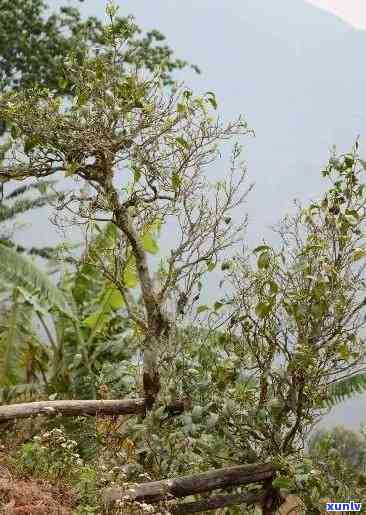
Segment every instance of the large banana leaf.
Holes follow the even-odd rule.
[[[0,243],[0,289],[10,289],[12,292],[15,287],[21,292],[29,303],[34,305],[37,311],[49,312],[52,309],[57,309],[71,318],[75,318],[71,305],[66,296],[58,287],[54,285],[45,272],[36,267],[28,257],[21,255],[12,248]]]
[[[22,352],[24,351],[26,322],[24,308],[24,304],[17,303],[15,298],[14,298],[10,309],[3,318],[0,324],[0,385],[4,387],[14,385],[22,380],[20,362]]]

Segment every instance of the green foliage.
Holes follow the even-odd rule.
[[[1,283],[3,287],[11,288],[16,287],[23,297],[25,301],[35,307],[36,310],[42,313],[48,312],[51,309],[58,309],[70,318],[74,318],[74,314],[65,296],[50,280],[46,273],[42,272],[27,258],[21,255],[14,250],[0,243],[0,271]]]
[[[363,500],[366,494],[366,476],[365,472],[366,456],[366,450],[365,427],[359,433],[340,427],[336,427],[331,430],[321,430],[314,434],[309,443],[309,453],[314,471],[318,479],[311,489],[305,482],[302,486],[304,500],[309,508],[317,508],[325,502],[335,499],[347,499],[351,498]]]
[[[21,256],[13,249],[0,247],[2,258],[1,279],[4,290],[13,289],[17,297],[9,300],[8,317],[4,317],[0,340],[2,351],[1,362],[2,380],[0,385],[4,388],[12,386],[12,395],[24,395],[25,389],[18,386],[24,383],[25,388],[32,389],[31,383],[26,387],[27,381],[34,381],[33,390],[37,393],[37,383],[43,385],[43,390],[51,394],[95,398],[99,378],[108,371],[108,376],[103,379],[113,391],[119,392],[131,387],[131,371],[127,371],[128,363],[120,363],[120,359],[129,359],[135,351],[132,335],[126,345],[121,345],[124,333],[129,332],[130,324],[123,313],[124,302],[120,292],[112,283],[99,274],[94,261],[101,250],[115,241],[115,226],[109,225],[94,237],[84,258],[84,262],[75,273],[65,273],[57,287],[28,258]],[[35,322],[39,319],[46,332],[44,338],[36,338]],[[30,377],[28,363],[33,363],[34,371]],[[3,389],[3,399],[11,394]]]
[[[338,381],[329,386],[327,392],[327,397],[326,402],[328,406],[333,406],[358,394],[366,392],[366,373],[359,373]]]
[[[41,257],[49,260],[54,259],[58,256],[58,251],[57,247],[35,247],[27,248],[21,245],[16,244],[12,239],[13,234],[9,227],[9,223],[17,221],[19,215],[27,213],[32,210],[44,207],[57,198],[58,194],[54,192],[50,193],[49,188],[55,184],[55,181],[48,180],[44,180],[14,188],[10,193],[5,194],[5,185],[2,185],[2,197],[0,201],[0,242],[5,245],[14,249],[18,252]],[[40,193],[36,197],[31,193]],[[71,258],[66,258],[69,262]]]
[[[64,432],[61,428],[57,428],[34,437],[33,441],[25,444],[19,449],[18,459],[23,468],[28,472],[37,474],[38,476],[53,480],[57,480],[62,479],[68,481],[78,475],[79,471],[83,464],[83,462],[77,450],[77,442],[73,440],[68,439]]]
[[[0,58],[1,62],[0,89],[32,87],[36,84],[44,86],[61,94],[70,93],[70,85],[62,75],[62,64],[70,54],[75,55],[78,60],[82,60],[87,49],[93,47],[102,50],[108,41],[109,34],[98,19],[92,16],[83,21],[77,7],[72,6],[62,7],[59,12],[48,14],[46,3],[42,0],[1,0],[0,5],[1,16],[0,27]],[[165,38],[158,30],[153,30],[141,36],[142,30],[133,22],[131,17],[117,17],[114,22],[113,29],[116,33],[123,33],[129,42],[128,48],[123,57],[123,66],[136,65],[152,71],[159,67],[163,68],[163,79],[167,85],[172,83],[171,72],[189,66],[186,61],[174,58],[172,50],[168,46],[163,44]],[[200,72],[196,66],[191,66],[195,71]]]
[[[312,459],[301,454],[304,441],[329,395],[329,385],[344,373],[352,374],[366,356],[360,333],[365,316],[363,268],[366,248],[364,166],[356,152],[331,159],[324,174],[332,183],[322,199],[286,218],[279,227],[282,249],[264,244],[221,261],[222,251],[233,245],[230,210],[241,204],[232,193],[236,188],[233,176],[211,188],[202,187],[201,168],[218,154],[213,142],[248,132],[242,120],[223,128],[207,115],[218,106],[212,92],[197,98],[189,90],[175,90],[166,100],[159,73],[141,81],[137,73],[120,73],[118,38],[130,43],[136,30],[131,21],[124,25],[110,8],[111,23],[101,32],[102,55],[86,52],[81,66],[76,55],[64,65],[64,89],[73,88],[73,103],[65,106],[50,89],[35,88],[1,96],[0,114],[6,118],[23,150],[24,163],[18,160],[10,170],[18,178],[55,173],[55,169],[84,182],[98,193],[93,197],[83,196],[78,203],[80,217],[88,222],[88,242],[77,270],[65,270],[56,288],[28,261],[5,245],[0,246],[0,274],[8,291],[16,290],[42,324],[46,336],[47,368],[43,378],[48,396],[81,398],[141,396],[149,356],[155,355],[161,386],[155,406],[142,417],[130,416],[122,420],[98,418],[94,437],[115,472],[107,482],[157,480],[236,463],[274,462],[278,470],[274,488],[302,493],[306,508],[318,510],[327,484],[322,462],[314,469]],[[147,254],[158,255],[157,237],[162,223],[174,216],[181,230],[179,243],[153,276]],[[206,272],[222,273],[226,294],[191,311],[207,316],[196,325],[184,313],[199,299]],[[21,375],[9,358],[9,348],[22,349],[23,342],[14,329],[15,321],[3,346],[9,383],[16,383]],[[54,470],[40,447],[24,447],[22,460],[41,463],[39,469],[58,476],[62,466]],[[334,468],[334,494],[346,493],[340,486],[350,471]],[[185,399],[185,413],[170,413],[172,400]],[[64,465],[72,468],[73,446]],[[234,146],[232,169],[241,148]],[[61,456],[53,454],[53,461],[63,463]],[[170,307],[181,319],[167,314]],[[348,393],[357,388],[348,382]],[[96,221],[110,220],[102,227]],[[186,306],[193,291],[191,306]]]
[[[29,320],[30,311],[29,307],[19,301],[19,292],[15,289],[13,293],[12,305],[2,313],[0,325],[0,387],[5,388],[23,383],[27,380],[26,375],[36,374],[38,366],[34,371],[29,370],[29,366],[32,360],[27,359],[27,353],[31,352],[34,364],[41,359],[36,337],[32,330]],[[24,364],[28,365],[25,368]]]
[[[98,304],[100,304],[100,308],[95,312],[88,316],[82,323],[93,330],[93,335],[98,331],[103,330],[108,320],[112,310],[117,310],[123,307],[124,303],[123,298],[120,292],[117,288],[112,285],[107,285],[105,289],[102,293],[100,300],[98,300]]]
[[[335,455],[335,452],[341,458],[344,466],[355,472],[364,472],[364,467],[366,464],[366,443],[364,430],[360,433],[354,431],[341,426],[337,426],[329,430],[319,430],[312,436],[309,442],[309,454],[315,459],[321,460],[324,453]]]
[[[56,199],[57,195],[55,193],[47,194],[47,189],[49,186],[54,184],[54,181],[42,181],[44,182],[35,183],[19,187],[14,189],[1,200],[0,205],[0,224],[11,220],[18,215],[29,211],[33,209],[42,207],[46,205],[51,201]],[[24,197],[24,194],[33,191],[31,190],[36,190],[42,194],[35,198]],[[9,201],[13,201],[15,199],[11,206]]]

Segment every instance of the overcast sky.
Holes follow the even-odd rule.
[[[366,28],[366,0],[306,0],[307,2],[312,4],[336,15],[351,24],[356,28],[362,29]],[[120,1],[122,7],[124,2]]]
[[[364,29],[366,28],[366,4],[365,0],[306,0],[310,3],[330,12],[335,14],[354,26],[355,28]]]

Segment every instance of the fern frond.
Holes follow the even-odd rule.
[[[59,256],[59,250],[57,246],[53,247],[33,247],[27,248],[21,245],[16,244],[9,238],[0,236],[0,244],[4,244],[6,246],[15,250],[20,253],[25,253],[39,257],[48,260],[52,260],[56,261],[60,259]],[[70,256],[62,257],[62,261],[72,264],[75,264],[76,259]]]
[[[5,196],[5,200],[7,200],[12,199],[24,194],[25,193],[35,189],[39,191],[41,193],[45,193],[46,189],[50,186],[55,184],[56,182],[57,181],[47,180],[49,181],[45,180],[41,182],[32,183],[27,185],[24,185],[14,189],[11,193]]]
[[[332,407],[340,403],[345,400],[350,398],[357,394],[366,392],[366,373],[359,373],[349,377],[341,380],[334,383],[328,387],[328,395],[325,403],[328,407]]]
[[[16,216],[23,213],[34,209],[43,207],[53,200],[57,199],[57,194],[49,194],[51,195],[46,195],[33,199],[25,198],[27,199],[20,199],[16,201],[10,206],[4,204],[0,204],[0,223],[10,220]]]
[[[17,287],[29,303],[34,305],[40,311],[44,310],[48,312],[52,309],[58,309],[68,316],[74,319],[74,314],[67,297],[59,288],[52,283],[46,274],[35,266],[27,257],[20,254],[12,248],[0,243],[0,287],[7,287],[12,290]]]

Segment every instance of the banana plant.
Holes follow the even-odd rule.
[[[7,297],[4,301],[4,308],[0,326],[0,388],[8,390],[12,386],[14,391],[25,391],[27,387],[19,388],[20,384],[32,386],[27,382],[27,372],[32,361],[37,371],[28,376],[39,379],[51,394],[57,392],[62,395],[95,397],[96,393],[96,376],[105,360],[127,358],[125,345],[123,349],[115,343],[121,334],[128,332],[129,323],[121,309],[124,305],[122,295],[111,282],[102,276],[88,260],[75,272],[65,272],[58,285],[54,285],[45,272],[37,267],[28,256],[19,254],[16,250],[0,243],[0,289]],[[107,243],[112,244],[115,239],[112,227],[108,227],[94,239],[88,251],[88,258],[95,253],[100,253]],[[42,361],[31,354],[29,341],[36,355],[42,355]],[[36,324],[41,325],[42,331],[37,330]]]
[[[58,311],[63,313],[71,319],[76,320],[71,306],[63,292],[54,285],[46,274],[36,267],[29,258],[19,253],[16,249],[0,242],[0,290],[3,298],[0,325],[0,387],[7,390],[11,387],[29,384],[40,375],[44,384],[46,378],[45,371],[45,361],[51,357],[51,351],[48,347],[41,344],[41,339],[35,328],[34,316],[45,317],[49,313]]]
[[[131,361],[131,356],[137,352],[137,346],[132,344],[138,332],[127,312],[125,298],[137,310],[141,308],[133,290],[138,284],[136,265],[130,254],[121,251],[118,229],[111,223],[101,228],[96,225],[94,234],[76,270],[63,272],[59,282],[56,286],[44,271],[37,267],[27,255],[21,254],[14,248],[0,241],[0,291],[9,297],[4,301],[7,311],[3,313],[0,337],[2,356],[0,363],[0,387],[13,387],[25,391],[26,387],[20,388],[19,384],[28,385],[27,378],[32,377],[34,386],[36,376],[50,392],[70,396],[95,397],[97,376],[105,362]],[[158,245],[155,238],[160,229],[160,220],[152,220],[141,229],[141,236],[144,247],[152,254],[157,253]],[[101,272],[99,267],[101,260],[110,270],[114,267],[111,278]],[[38,373],[26,374],[30,361],[36,368]],[[41,325],[41,331],[36,327]]]

